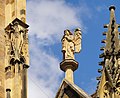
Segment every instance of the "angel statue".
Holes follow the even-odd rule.
[[[64,61],[66,59],[76,59],[74,57],[74,53],[79,53],[81,50],[81,43],[82,35],[81,37],[82,33],[81,35],[81,29],[77,28],[76,30],[75,28],[74,35],[69,31],[71,30],[68,30],[68,29],[64,31],[64,35],[62,39],[62,47],[63,57]]]

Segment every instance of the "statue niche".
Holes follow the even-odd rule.
[[[24,57],[24,52],[22,51],[24,51],[26,47],[25,46],[26,43],[25,42],[26,38],[25,38],[27,30],[20,27],[18,22],[13,23],[9,24],[9,25],[6,29],[6,36],[10,36],[5,38],[7,39],[5,40],[9,41],[10,45],[8,48],[9,48],[10,53],[9,57],[10,55],[10,58],[14,58],[16,60],[20,60],[18,61],[22,60],[19,58]]]

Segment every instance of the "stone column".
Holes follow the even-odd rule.
[[[66,79],[71,82],[74,83],[73,70],[71,68],[67,68],[69,69],[66,69],[65,78]]]
[[[10,91],[11,93],[11,89],[6,89],[6,96],[7,98],[11,98]]]
[[[5,68],[5,72],[6,72],[5,74],[6,74],[5,79],[6,79],[6,91],[8,93],[9,91],[11,91],[12,86],[11,86],[12,85],[12,82],[11,82],[11,66],[9,66]],[[7,98],[9,98],[8,96]],[[7,91],[8,91],[8,92]]]
[[[22,98],[20,97],[21,93],[20,82],[20,75],[19,68],[20,64],[19,60],[14,61],[16,62],[15,67],[15,71],[14,84],[15,82],[14,87],[15,85],[14,92],[14,98]]]
[[[60,66],[61,70],[65,72],[65,79],[69,81],[70,83],[74,83],[74,78],[73,73],[78,67],[78,62],[73,59],[67,59],[63,60],[60,64]]]
[[[23,67],[22,80],[22,98],[27,98],[27,69],[30,67],[28,65],[24,64]]]

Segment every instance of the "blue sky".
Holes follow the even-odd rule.
[[[99,54],[102,53],[99,48],[105,45],[101,43],[101,40],[106,38],[101,34],[108,29],[103,29],[103,25],[109,23],[110,15],[109,10],[109,6],[111,5],[115,5],[116,9],[116,17],[117,23],[119,23],[120,25],[120,8],[119,3],[120,5],[120,0],[27,0],[27,19],[28,23],[30,26],[29,34],[30,42],[30,66],[31,66],[29,70],[29,89],[30,87],[29,94],[29,98],[32,98],[33,95],[36,98],[52,98],[49,96],[55,96],[55,93],[59,87],[61,82],[64,77],[64,73],[59,69],[59,64],[62,60],[61,43],[60,41],[62,37],[64,29],[69,29],[73,32],[75,28],[80,27],[82,30],[82,50],[80,54],[76,54],[76,59],[79,63],[79,67],[77,71],[76,71],[74,75],[76,84],[88,93],[91,94],[96,90],[96,83],[97,85],[96,77],[100,75],[97,71],[100,67],[101,68],[98,64],[101,60],[100,58],[99,60]],[[34,89],[35,94],[30,94]]]

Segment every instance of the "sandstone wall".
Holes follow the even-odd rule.
[[[4,30],[5,26],[4,28],[5,22],[5,0],[0,0],[0,98],[5,98],[5,91],[4,86],[5,88],[4,78],[5,74],[4,76],[4,71],[5,67],[4,69],[5,62],[4,59],[5,61],[4,54],[5,53],[4,50],[5,45],[4,38]]]

